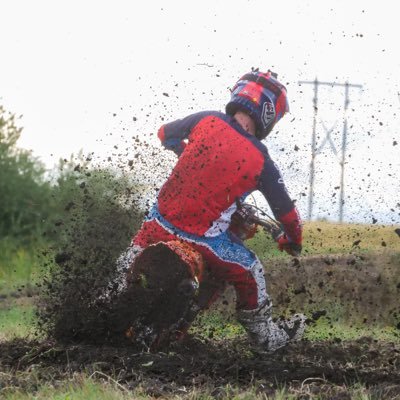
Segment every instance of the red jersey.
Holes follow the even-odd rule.
[[[210,111],[193,114],[185,118],[163,125],[158,132],[159,137],[165,147],[178,153],[179,159],[170,176],[162,187],[158,196],[158,208],[161,215],[169,222],[183,231],[200,236],[215,236],[225,231],[229,226],[231,216],[236,209],[236,200],[256,190],[260,191],[266,199],[274,215],[283,224],[286,234],[292,242],[300,244],[302,232],[300,217],[288,194],[279,171],[269,155],[267,148],[255,137],[244,130],[234,118],[223,113]],[[183,140],[188,139],[187,145]]]

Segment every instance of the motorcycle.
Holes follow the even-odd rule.
[[[171,343],[184,337],[188,329],[200,311],[206,308],[218,292],[222,290],[221,283],[214,280],[199,252],[187,242],[175,240],[166,242],[161,242],[148,246],[137,256],[128,271],[126,277],[126,289],[120,295],[115,307],[114,312],[122,322],[118,329],[123,332],[126,339],[150,351],[154,351],[167,346]],[[243,241],[255,235],[259,226],[277,242],[284,233],[280,223],[252,204],[237,202],[237,211],[232,215],[230,230]]]

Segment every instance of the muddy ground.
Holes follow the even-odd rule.
[[[251,389],[256,393],[271,395],[283,387],[298,398],[308,398],[312,395],[319,395],[323,398],[350,399],[349,386],[360,384],[365,385],[371,398],[388,399],[400,399],[400,342],[377,341],[368,337],[349,342],[333,338],[326,341],[301,341],[271,355],[260,355],[253,352],[244,336],[226,340],[192,336],[162,352],[149,353],[121,341],[99,341],[99,336],[92,328],[103,330],[105,324],[96,325],[91,322],[100,319],[89,305],[100,275],[92,272],[103,265],[108,268],[109,258],[96,251],[82,263],[79,257],[65,258],[58,263],[64,268],[46,287],[48,304],[45,322],[50,322],[46,340],[36,341],[22,339],[0,343],[0,389],[7,387],[18,388],[33,393],[43,383],[59,384],[80,371],[103,379],[113,379],[130,391],[140,386],[151,396],[164,398],[174,394],[184,397],[194,388],[211,394],[215,398],[227,396],[226,385],[245,390]],[[400,330],[400,292],[399,255],[390,253],[368,256],[355,254],[282,260],[266,264],[266,277],[277,315],[292,311],[306,311],[311,318],[317,319],[322,316],[333,323],[361,323],[367,326],[391,326]],[[234,313],[234,298],[229,290],[219,301],[226,306],[226,313]]]
[[[289,393],[299,398],[308,398],[312,395],[333,399],[350,399],[349,388],[355,385],[364,384],[371,398],[384,399],[400,399],[400,342],[385,342],[366,337],[350,341],[343,341],[334,337],[326,341],[302,341],[291,345],[272,355],[259,355],[252,351],[244,335],[231,339],[208,338],[193,335],[161,352],[150,353],[127,344],[91,343],[91,338],[87,337],[82,341],[43,340],[39,341],[20,339],[0,344],[0,387],[12,387],[34,392],[40,384],[52,382],[56,385],[77,372],[83,372],[101,379],[113,379],[130,391],[140,386],[150,396],[163,398],[175,395],[185,397],[193,389],[210,393],[216,398],[227,397],[227,386],[262,394],[271,395],[285,387]],[[313,258],[275,262],[267,268],[267,277],[277,313],[288,309],[301,310],[307,307],[314,312],[314,318],[326,318],[334,323],[338,317],[329,308],[329,304],[339,304],[348,306],[339,317],[350,324],[357,318],[367,326],[376,324],[398,326],[398,258],[390,255],[362,257],[347,255],[325,258]],[[229,289],[214,307],[224,306],[226,314],[233,312],[234,297]],[[34,370],[35,379],[28,378]],[[327,312],[322,317],[318,310]]]
[[[273,394],[275,390],[284,387],[300,398],[306,398],[311,394],[320,394],[325,398],[348,399],[348,387],[354,384],[364,383],[374,398],[391,399],[400,398],[400,344],[378,342],[368,338],[362,338],[356,341],[334,341],[314,342],[302,341],[283,349],[272,355],[259,355],[252,353],[244,338],[228,341],[199,340],[195,338],[188,338],[184,342],[174,345],[168,353],[154,353],[136,352],[133,347],[95,346],[78,344],[74,345],[60,345],[50,341],[42,342],[19,340],[0,344],[0,371],[9,372],[0,374],[0,387],[13,386],[30,391],[41,382],[56,382],[81,371],[92,373],[97,370],[99,377],[110,376],[129,390],[141,385],[149,395],[156,397],[166,397],[173,394],[184,396],[186,392],[192,388],[210,388],[215,399],[227,393],[222,389],[227,385],[245,389],[252,387],[257,393]],[[35,382],[26,379],[26,373],[35,370]]]

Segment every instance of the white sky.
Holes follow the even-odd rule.
[[[364,90],[351,89],[348,117],[349,139],[345,184],[346,197],[345,220],[371,222],[373,216],[381,223],[400,223],[399,173],[400,169],[400,139],[398,134],[400,106],[400,59],[398,47],[400,32],[397,1],[289,1],[281,2],[204,0],[200,2],[166,1],[34,1],[2,0],[0,22],[0,103],[17,115],[22,114],[21,125],[25,128],[19,145],[30,149],[50,167],[61,157],[66,157],[82,148],[102,157],[112,153],[114,144],[129,149],[134,134],[151,141],[162,122],[178,118],[192,112],[208,109],[222,110],[229,97],[228,87],[252,67],[276,70],[288,89],[291,114],[281,121],[267,142],[271,155],[280,167],[292,197],[297,198],[302,215],[306,217],[308,188],[312,118],[313,87],[309,85],[298,86],[298,80],[312,80],[317,76],[320,80],[361,84]],[[336,218],[340,168],[332,153],[327,149],[317,157],[317,168],[314,211],[316,217]],[[332,136],[338,149],[341,141],[344,93],[340,88],[320,87],[318,132],[321,142],[325,136],[321,120],[329,130],[336,123]]]

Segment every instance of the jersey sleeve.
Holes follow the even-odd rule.
[[[206,112],[200,112],[188,116],[182,119],[179,119],[169,123],[162,125],[158,131],[158,137],[163,145],[166,149],[174,151],[178,156],[182,153],[186,145],[184,140],[187,139],[192,130],[197,124],[200,120],[210,114]]]
[[[278,169],[267,153],[266,157],[264,167],[261,173],[258,190],[263,194],[269,205],[276,219],[282,223],[287,236],[290,241],[297,244],[301,244],[302,240],[302,230],[301,219],[299,214],[285,187],[282,177]]]

